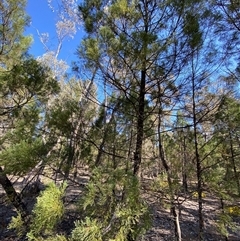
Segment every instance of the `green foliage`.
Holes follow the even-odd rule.
[[[80,221],[76,221],[75,224],[75,229],[73,230],[71,235],[72,241],[80,241],[78,240],[85,241],[102,241],[101,227],[101,223],[99,222],[95,219],[91,220],[88,216],[87,218],[86,216],[85,221],[78,222]]]
[[[219,186],[220,182],[223,186],[224,174],[225,174],[224,172],[225,170],[223,166],[218,165],[211,168],[209,168],[208,171],[203,173],[203,178],[204,182],[208,184],[209,186],[210,187],[214,189],[214,190],[218,190],[219,194],[223,188]],[[211,162],[214,162],[214,160],[211,160]]]
[[[0,101],[0,113],[2,124],[2,128],[7,127],[0,137],[0,142],[3,147],[0,152],[0,163],[4,168],[5,172],[9,174],[22,174],[26,173],[40,161],[46,154],[46,149],[42,140],[42,134],[39,133],[39,129],[42,123],[43,118],[42,111],[50,95],[57,93],[59,89],[58,84],[55,79],[51,78],[47,68],[43,67],[35,60],[27,56],[27,57],[18,61],[19,63],[13,66],[10,71],[6,72],[0,74],[0,96],[2,97]]]
[[[49,129],[51,134],[46,138],[49,144],[46,145],[50,151],[49,146],[55,149],[48,157],[48,162],[58,167],[59,169],[59,162],[62,172],[67,173],[71,168],[73,163],[77,165],[80,163],[87,163],[92,157],[92,147],[91,142],[86,142],[85,140],[93,137],[89,133],[91,129],[90,127],[96,117],[96,104],[89,100],[89,96],[95,96],[96,87],[94,83],[90,81],[82,81],[75,78],[71,78],[65,83],[61,83],[60,87],[61,89],[60,93],[51,101],[51,108],[48,109],[45,115],[45,124]]]
[[[16,174],[20,175],[26,173],[32,168],[33,168],[40,159],[39,157],[43,155],[45,153],[44,150],[42,141],[39,139],[37,139],[30,142],[29,142],[25,140],[20,140],[19,143],[15,144],[0,152],[0,161],[1,165],[5,166],[5,172],[7,173]]]
[[[88,58],[93,60],[96,61],[99,59],[100,55],[99,48],[97,40],[96,40],[92,38],[88,39],[85,39],[82,44],[83,44],[83,46],[88,50],[85,53],[87,57]]]
[[[62,200],[66,186],[66,183],[63,183],[62,187],[58,188],[52,181],[40,195],[37,199],[37,202],[34,207],[33,212],[33,217],[32,222],[30,226],[30,231],[27,235],[28,239],[31,240],[39,240],[39,238],[43,235],[52,235],[57,224],[61,219],[64,213],[64,206]]]
[[[22,237],[24,234],[26,230],[25,231],[26,226],[23,221],[21,217],[20,212],[19,214],[18,212],[16,217],[12,217],[11,221],[8,227],[8,229],[13,229],[15,230],[18,237]],[[34,234],[30,233],[28,235],[28,240],[39,241],[67,241],[66,237],[62,235],[57,235],[51,236],[51,235],[46,238],[46,237],[37,236],[37,237],[32,235]]]
[[[223,236],[228,237],[229,235],[229,230],[233,230],[232,231],[236,230],[237,227],[236,226],[234,222],[233,221],[232,217],[228,214],[223,212],[223,213],[220,214],[217,222],[217,228],[220,234],[221,233]]]
[[[0,94],[1,98],[0,105],[0,115],[3,119],[4,126],[8,126],[9,133],[17,126],[19,127],[20,125],[18,121],[24,122],[28,127],[32,124],[31,128],[36,128],[36,125],[39,120],[39,114],[41,110],[42,105],[46,103],[50,95],[57,93],[59,89],[58,84],[55,79],[51,78],[47,68],[41,66],[36,60],[26,57],[28,58],[21,59],[18,64],[13,66],[10,71],[0,74],[0,87],[1,91]]]
[[[217,223],[217,227],[219,231],[223,236],[228,237],[229,233],[228,231],[228,227],[232,224],[232,220],[230,216],[225,214],[221,214],[219,217],[219,219]]]
[[[53,236],[49,236],[46,238],[47,237],[42,238],[44,237],[38,237],[36,238],[35,236],[33,240],[36,241],[66,241],[68,240],[65,236],[61,235],[55,235]]]
[[[61,235],[56,235],[51,237],[50,237],[46,239],[44,238],[41,240],[38,241],[67,241],[67,238],[65,236]]]
[[[24,234],[25,230],[25,226],[21,216],[19,212],[17,212],[17,216],[16,217],[12,217],[11,221],[8,227],[8,229],[14,229],[16,232],[18,236],[19,237],[20,237]]]
[[[103,40],[104,41],[108,41],[114,39],[114,34],[110,28],[111,27],[106,26],[102,26],[99,30],[100,35]]]
[[[96,22],[98,22],[101,18],[103,13],[104,12],[100,11],[102,3],[102,1],[100,0],[90,0],[82,3],[79,7],[79,9],[82,13],[83,18],[85,23],[85,28],[87,32],[92,33],[93,33],[95,29],[97,26]],[[97,10],[99,11],[96,11]]]
[[[202,42],[202,34],[200,30],[199,21],[197,18],[196,14],[190,13],[192,12],[187,12],[185,18],[184,32],[188,37],[189,38],[188,40],[189,46],[193,49],[197,47],[199,47]]]
[[[148,209],[146,205],[143,202],[135,200],[131,197],[129,199],[129,203],[127,203],[127,205],[123,204],[118,206],[116,210],[116,218],[120,220],[120,227],[116,235],[114,240],[119,241],[125,241],[128,236],[130,232],[132,238],[135,239],[140,236],[144,234],[148,229],[150,226],[150,220],[148,216]]]
[[[155,191],[159,191],[159,190],[163,193],[165,193],[166,197],[170,198],[170,188],[173,193],[177,193],[178,190],[180,190],[180,186],[179,181],[178,179],[172,179],[170,184],[167,179],[167,174],[165,173],[162,174],[158,175],[157,178],[155,178],[152,184],[152,189]],[[171,187],[168,186],[171,185]]]
[[[156,179],[155,178],[152,184],[152,189],[155,191],[160,190],[164,192],[168,190],[169,188],[169,187],[166,174],[161,174],[163,175],[158,175]]]
[[[66,100],[63,107],[62,103],[58,103],[57,106],[54,107],[49,114],[51,115],[48,116],[48,121],[49,127],[58,129],[65,133],[65,135],[69,137],[72,130],[71,126],[72,128],[71,118],[73,114],[76,110],[74,110],[74,106],[71,102],[70,100]]]
[[[110,13],[112,18],[115,20],[120,19],[125,17],[126,18],[130,18],[131,16],[132,23],[136,23],[136,20],[139,19],[139,15],[140,15],[138,11],[136,11],[136,5],[134,1],[131,2],[126,0],[116,0],[109,9],[109,13]]]
[[[114,170],[112,169],[100,168],[96,168],[90,181],[87,186],[87,190],[81,203],[82,210],[89,219],[77,224],[77,229],[73,234],[86,235],[83,240],[90,240],[96,235],[105,241],[106,239],[113,240],[126,240],[127,235],[131,233],[132,237],[136,238],[142,235],[149,228],[150,222],[149,214],[147,206],[140,197],[140,191],[137,178],[130,173],[127,173],[123,170],[119,168]],[[91,230],[90,234],[86,234],[87,230]],[[86,229],[89,225],[92,228]]]
[[[8,69],[15,64],[19,62],[19,60],[22,55],[28,48],[33,38],[29,37],[23,36],[25,26],[29,23],[29,19],[25,11],[26,4],[27,0],[3,0],[0,4],[0,17],[1,15],[0,22],[0,69]]]
[[[31,100],[32,100],[33,96],[40,98],[37,100],[41,101],[46,100],[49,96],[49,94],[56,93],[59,89],[58,84],[54,78],[52,78],[50,72],[48,68],[42,66],[39,62],[32,58],[27,56],[27,57],[22,59],[19,63],[13,66],[10,71],[3,74],[0,79],[1,89],[1,94],[3,91],[5,99],[7,97],[6,94],[9,94],[9,98],[15,97],[17,99],[15,100],[20,102],[18,107],[21,107],[20,103],[25,99],[24,103],[26,103]]]

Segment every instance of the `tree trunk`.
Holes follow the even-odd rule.
[[[137,121],[137,133],[136,146],[134,156],[134,165],[133,174],[135,175],[139,175],[140,166],[142,157],[142,148],[143,138],[144,130],[143,132],[144,119],[144,115],[145,107],[144,109],[145,101],[145,95],[146,75],[146,70],[142,70],[141,73],[141,81],[139,99],[138,106],[139,106],[138,110]]]
[[[22,201],[19,195],[14,188],[11,182],[7,176],[4,172],[1,166],[0,169],[0,183],[2,186],[8,197],[10,201],[20,214],[23,220],[25,220],[25,219],[29,214],[25,205]]]
[[[203,191],[202,182],[202,169],[201,162],[199,154],[198,140],[197,133],[197,122],[196,109],[195,90],[195,77],[193,74],[192,79],[192,102],[193,118],[194,136],[194,140],[195,156],[196,164],[197,178],[197,182],[198,202],[198,209],[199,229],[199,240],[202,241],[204,240],[204,236],[203,238],[204,233],[204,229],[203,210],[203,202],[202,195]]]
[[[176,207],[174,203],[171,208],[171,212],[174,218],[175,235],[176,241],[180,241],[182,240],[181,235],[181,231],[180,227],[179,216],[176,210]]]
[[[233,143],[231,131],[229,129],[230,143],[231,159],[233,171],[234,171],[234,178],[235,178],[238,190],[238,196],[240,196],[240,181],[238,175],[236,166],[235,161],[234,152]]]
[[[189,192],[188,191],[187,175],[186,167],[187,163],[186,150],[186,138],[184,134],[183,145],[183,155],[182,159],[183,157],[182,173],[182,184],[184,192],[185,193]]]
[[[224,214],[225,213],[224,208],[225,204],[224,206],[224,201],[222,197],[220,200],[222,212]],[[228,237],[229,236],[225,235],[225,241],[229,241]],[[225,225],[224,224],[224,226],[225,226]]]
[[[178,214],[176,210],[176,205],[174,201],[174,197],[175,195],[172,182],[170,168],[165,157],[165,153],[163,143],[161,132],[161,112],[160,114],[161,108],[159,108],[159,111],[158,116],[159,114],[158,121],[158,138],[159,152],[159,156],[162,162],[162,164],[165,170],[167,175],[167,179],[170,195],[170,199],[171,205],[170,210],[173,217],[174,228],[175,233],[175,237],[176,241],[180,241],[182,240],[181,235],[181,231],[180,227],[179,218]]]

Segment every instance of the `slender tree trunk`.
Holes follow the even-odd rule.
[[[230,144],[231,158],[232,166],[234,173],[234,178],[235,178],[238,190],[238,196],[240,196],[240,182],[239,177],[238,175],[236,166],[235,161],[234,152],[233,143],[231,131],[229,129]]]
[[[171,178],[170,169],[165,158],[163,144],[162,145],[162,140],[160,134],[160,132],[158,132],[159,138],[159,155],[166,172],[167,176],[168,185],[169,187],[171,207],[170,210],[173,217],[174,224],[175,234],[176,241],[181,241],[181,231],[180,227],[179,218],[176,208],[176,205],[174,201],[174,193],[173,186]]]
[[[187,175],[186,168],[187,161],[186,160],[186,138],[184,134],[183,141],[183,155],[182,159],[183,157],[182,170],[182,183],[184,192],[187,193],[188,191]]]
[[[182,240],[181,236],[181,232],[179,219],[179,215],[177,211],[176,212],[176,208],[175,203],[173,206],[172,204],[171,212],[174,218],[175,235],[176,241],[180,241]]]
[[[101,163],[102,156],[104,152],[104,147],[107,140],[108,134],[108,123],[106,121],[106,110],[105,108],[104,119],[104,128],[103,132],[104,131],[102,140],[98,149],[98,153],[95,161],[95,167],[98,167]],[[120,102],[118,101],[115,106],[113,110],[112,109],[111,119],[110,117],[109,123],[112,123],[114,120],[114,115],[118,108],[119,108]]]
[[[198,147],[198,143],[196,138],[197,138],[196,132],[194,130],[195,146],[195,152],[197,171],[197,181],[198,199],[198,209],[199,227],[199,239],[200,241],[204,240],[204,236],[203,238],[204,232],[204,228],[203,211],[203,200],[202,195],[203,191],[202,178],[202,172],[201,161],[199,156]]]
[[[202,195],[203,191],[202,178],[202,169],[200,157],[199,152],[198,142],[197,131],[197,122],[196,109],[195,82],[195,77],[193,74],[192,79],[192,97],[193,117],[194,137],[195,161],[196,160],[197,180],[198,201],[198,208],[199,228],[199,240],[202,241],[204,240],[204,229],[203,210],[203,200]]]
[[[222,212],[224,215],[225,210],[224,209],[225,204],[224,206],[224,201],[222,197],[220,200]],[[225,241],[229,241],[228,237],[229,236],[225,235]],[[224,224],[224,226],[225,226],[225,225]]]
[[[146,86],[147,70],[146,66],[147,58],[147,54],[148,44],[147,40],[145,40],[142,47],[141,51],[143,55],[142,60],[141,76],[140,85],[138,104],[137,123],[137,134],[135,151],[134,156],[134,161],[133,174],[139,176],[140,167],[142,159],[142,149],[144,133],[145,104]],[[148,9],[149,1],[142,1],[143,4],[141,12],[142,11],[144,26],[144,30],[145,34],[148,34],[149,30],[149,18],[148,13],[149,15]]]
[[[159,156],[162,162],[162,164],[166,172],[170,195],[170,200],[171,206],[170,210],[172,215],[173,216],[175,237],[176,241],[180,241],[182,240],[181,236],[181,232],[179,220],[179,216],[176,209],[176,205],[174,201],[175,198],[171,176],[170,168],[168,164],[166,159],[165,154],[161,132],[161,112],[160,114],[161,108],[159,108],[158,125],[158,138],[159,152]]]
[[[137,133],[136,146],[134,156],[134,165],[133,174],[135,175],[139,175],[140,166],[142,157],[142,148],[144,131],[143,130],[144,123],[145,99],[145,95],[146,75],[146,70],[142,70],[141,73],[141,81],[139,99],[138,106],[139,106],[138,110],[137,125]]]
[[[133,175],[136,176],[140,177],[140,167],[142,159],[142,150],[144,131],[144,122],[145,102],[145,98],[146,78],[146,69],[145,69],[141,71],[141,80],[139,97],[138,104],[137,124],[137,133],[136,142],[135,151],[133,159],[134,162],[133,167]],[[127,235],[127,240],[130,241],[134,241],[133,236],[132,238],[132,233],[130,230],[129,233]]]
[[[21,198],[14,188],[11,182],[7,176],[4,172],[1,166],[0,167],[0,183],[2,186],[7,195],[10,201],[20,214],[22,218],[23,222],[29,214],[27,210],[27,208],[23,202],[22,202]]]
[[[144,129],[145,109],[145,105],[146,83],[146,71],[147,73],[146,67],[147,51],[148,43],[144,41],[142,51],[143,55],[141,72],[141,76],[139,93],[137,105],[138,106],[137,115],[137,129],[135,150],[133,158],[133,175],[139,177],[141,176],[140,169],[140,167],[142,159],[142,150],[144,134]],[[148,2],[144,2],[144,11],[143,9],[144,15],[143,14],[144,19],[144,31],[147,35],[148,31]],[[134,239],[131,231],[130,229],[127,235],[127,240],[130,241],[134,241]]]

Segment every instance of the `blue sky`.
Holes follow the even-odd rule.
[[[41,56],[45,53],[44,46],[40,41],[37,33],[37,29],[41,33],[49,32],[51,42],[53,46],[57,44],[57,38],[55,25],[57,21],[57,17],[56,13],[52,12],[48,5],[47,0],[28,0],[26,10],[28,15],[30,16],[31,20],[30,26],[26,27],[25,35],[32,35],[33,39],[33,43],[29,50],[29,54],[30,54],[36,57]],[[85,33],[84,34],[83,26],[80,26],[80,29],[75,36],[74,39],[68,39],[63,42],[63,45],[58,58],[63,60],[67,62],[70,67],[72,62],[77,60],[76,51],[81,42],[81,40]],[[100,99],[103,99],[102,88],[98,88],[98,94]]]
[[[29,51],[29,53],[37,57],[43,55],[45,52],[44,47],[40,41],[37,33],[37,29],[40,33],[44,33],[48,32],[50,37],[50,41],[53,47],[57,45],[57,39],[55,31],[55,26],[57,18],[56,14],[53,12],[51,10],[48,6],[47,0],[28,0],[27,6],[26,10],[28,15],[30,16],[31,20],[30,26],[26,28],[25,34],[33,36],[34,41]],[[63,59],[69,64],[74,60],[76,60],[76,56],[75,54],[76,50],[80,43],[83,35],[83,29],[80,29],[73,39],[69,39],[64,41],[62,49],[60,53],[59,59]]]

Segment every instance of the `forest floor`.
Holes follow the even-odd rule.
[[[143,197],[148,203],[150,209],[152,220],[152,228],[138,241],[174,241],[174,230],[173,221],[169,209],[166,208],[165,201],[160,193],[150,191],[145,188],[143,190]],[[221,204],[219,200],[209,193],[206,193],[206,197],[204,197],[203,206],[204,221],[205,225],[204,230],[204,241],[240,241],[240,217],[232,217],[233,224],[237,227],[235,230],[228,228],[229,234],[228,239],[221,235],[219,233],[216,227],[216,224],[219,219],[219,215],[221,212]],[[180,224],[182,236],[182,241],[198,241],[198,204],[196,199],[192,198],[184,198],[183,196],[179,196],[179,203],[178,207]],[[76,212],[76,202],[83,190],[84,186],[87,182],[87,176],[82,178],[76,182],[69,183],[66,193],[67,194],[64,200],[66,205],[66,212],[63,220],[57,230],[61,233],[69,234],[74,227],[74,222],[79,216],[78,212]],[[14,232],[14,231],[8,229],[8,225],[12,217],[16,215],[16,212],[13,207],[8,201],[4,191],[0,188],[0,241],[15,241],[19,240]],[[34,203],[34,193],[31,191],[32,196],[25,197],[25,201],[31,210]],[[24,184],[23,178],[15,182],[15,188],[19,191],[23,188]],[[145,180],[144,182],[149,184],[152,180]],[[240,206],[240,201],[236,205]]]

